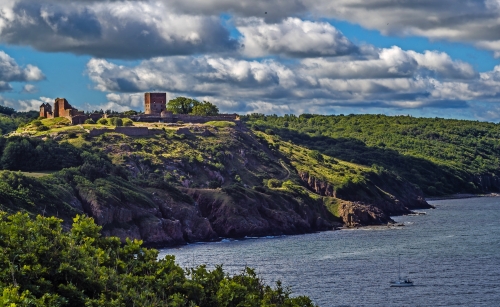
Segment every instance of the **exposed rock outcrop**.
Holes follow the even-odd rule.
[[[92,196],[92,190],[85,190],[80,196],[85,213],[94,218],[95,222],[103,227],[103,235],[110,236],[117,236],[124,242],[126,238],[143,240],[148,245],[171,246],[200,241],[212,241],[218,238],[207,219],[203,218],[196,206],[173,200],[166,192],[160,191],[154,192],[155,196],[151,198],[154,205],[146,208],[143,204],[138,204],[125,200],[119,202],[105,201]]]
[[[306,183],[309,188],[318,194],[323,196],[327,196],[336,197],[336,193],[334,187],[330,183],[325,180],[320,180],[312,176],[311,176],[306,172],[299,172],[299,177]]]
[[[318,204],[314,206],[301,204],[291,197],[283,195],[269,195],[247,190],[240,193],[232,191],[230,195],[208,190],[189,190],[188,193],[198,202],[201,214],[207,217],[216,233],[222,237],[237,237],[254,236],[299,234],[332,229],[340,225],[324,206]]]
[[[386,213],[376,206],[365,204],[358,202],[344,202],[339,205],[338,210],[339,215],[342,219],[345,226],[350,227],[355,227],[369,225],[380,225],[389,223],[393,221]]]
[[[317,179],[305,172],[301,172],[299,175],[306,185],[315,192],[323,196],[329,196],[348,201],[339,206],[339,215],[343,220],[346,226],[353,226],[385,224],[391,221],[390,216],[411,213],[411,209],[418,209],[433,208],[425,200],[423,193],[419,188],[404,179],[385,173],[372,173],[366,174],[366,181],[361,183],[351,183],[341,187],[335,187],[326,181]]]

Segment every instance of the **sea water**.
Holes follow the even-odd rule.
[[[405,226],[397,227],[371,227],[349,230],[331,231],[304,235],[238,240],[225,240],[214,243],[193,244],[176,248],[160,250],[160,258],[167,254],[175,255],[177,263],[183,267],[191,267],[206,263],[209,269],[220,263],[228,273],[241,272],[245,266],[252,267],[266,283],[273,284],[278,280],[291,287],[294,295],[307,295],[320,306],[500,306],[500,196],[466,199],[434,201],[429,202],[437,208],[425,210],[426,215],[393,217],[395,221]],[[410,277],[414,282],[414,287],[404,288],[391,288],[389,282],[398,278],[398,255],[401,255],[401,272],[403,277]]]

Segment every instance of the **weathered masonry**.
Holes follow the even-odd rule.
[[[96,113],[88,115],[81,111],[71,106],[68,101],[64,98],[56,98],[54,102],[54,108],[48,103],[43,103],[40,107],[40,117],[49,118],[65,117],[70,120],[72,124],[82,124],[89,118],[95,121],[103,116],[102,114]]]
[[[161,113],[162,112],[166,110],[166,105],[167,101],[166,100],[167,98],[166,93],[145,93],[145,114],[150,115],[160,115]]]

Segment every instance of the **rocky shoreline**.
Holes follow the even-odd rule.
[[[500,193],[477,194],[467,194],[463,193],[465,194],[455,194],[437,197],[433,197],[427,198],[424,200],[429,201],[445,200],[450,199],[464,199],[468,198],[485,197],[499,197]]]

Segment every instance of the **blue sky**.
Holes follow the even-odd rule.
[[[83,109],[141,110],[143,93],[154,90],[167,92],[170,99],[181,95],[214,102],[223,112],[280,114],[291,113],[349,114],[354,113],[410,114],[418,116],[500,121],[500,42],[500,0],[435,1],[421,0],[411,3],[392,0],[338,0],[333,6],[331,1],[321,0],[268,1],[260,0],[229,3],[223,0],[63,1],[5,0],[6,4],[0,10],[0,103],[21,110],[36,109],[42,103],[64,96],[73,106]]]

